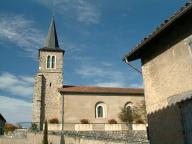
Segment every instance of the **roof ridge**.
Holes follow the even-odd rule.
[[[165,28],[171,24],[173,22],[180,16],[185,12],[192,8],[192,0],[188,0],[190,1],[186,2],[184,6],[183,6],[179,9],[175,11],[173,15],[164,20],[160,25],[156,27],[154,31],[153,31],[142,39],[130,52],[123,57],[123,60],[127,59],[125,58],[127,57],[133,53],[141,47],[143,46],[141,45],[143,45],[149,41]]]

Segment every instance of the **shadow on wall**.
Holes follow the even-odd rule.
[[[184,144],[184,138],[182,122],[181,107],[181,105],[179,104],[175,104],[165,108],[148,115],[148,120],[149,128],[148,126],[149,137],[151,144]]]

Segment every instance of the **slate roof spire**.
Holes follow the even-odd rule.
[[[59,45],[57,35],[55,23],[54,17],[53,15],[50,26],[49,27],[48,35],[45,43],[45,47],[53,49],[58,49],[59,47]]]

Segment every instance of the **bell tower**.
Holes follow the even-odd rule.
[[[58,93],[58,88],[62,87],[63,83],[63,62],[64,50],[62,50],[59,46],[56,29],[54,17],[52,20],[49,29],[48,35],[45,43],[45,47],[39,49],[39,69],[37,75],[36,73],[34,88],[33,101],[32,118],[32,122],[36,122],[40,124],[40,128],[42,129],[43,124],[45,120],[49,120],[53,118],[55,118],[59,119],[60,117],[60,99],[61,97],[59,91]]]

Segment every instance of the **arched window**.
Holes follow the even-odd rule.
[[[50,67],[51,63],[51,58],[48,54],[47,59],[47,68],[50,68],[51,66]]]
[[[133,106],[133,103],[131,102],[127,102],[124,107],[124,109],[128,109],[132,110]]]
[[[107,112],[106,105],[102,102],[98,102],[95,107],[96,117],[97,118],[106,118],[107,114]]]
[[[103,117],[103,107],[102,106],[98,106],[97,110],[98,112],[98,117]]]
[[[133,116],[132,118],[133,114],[133,103],[131,102],[127,102],[124,107],[124,109],[126,113],[129,117],[129,121],[132,122],[133,120]]]
[[[52,68],[55,68],[55,56],[52,56]]]

